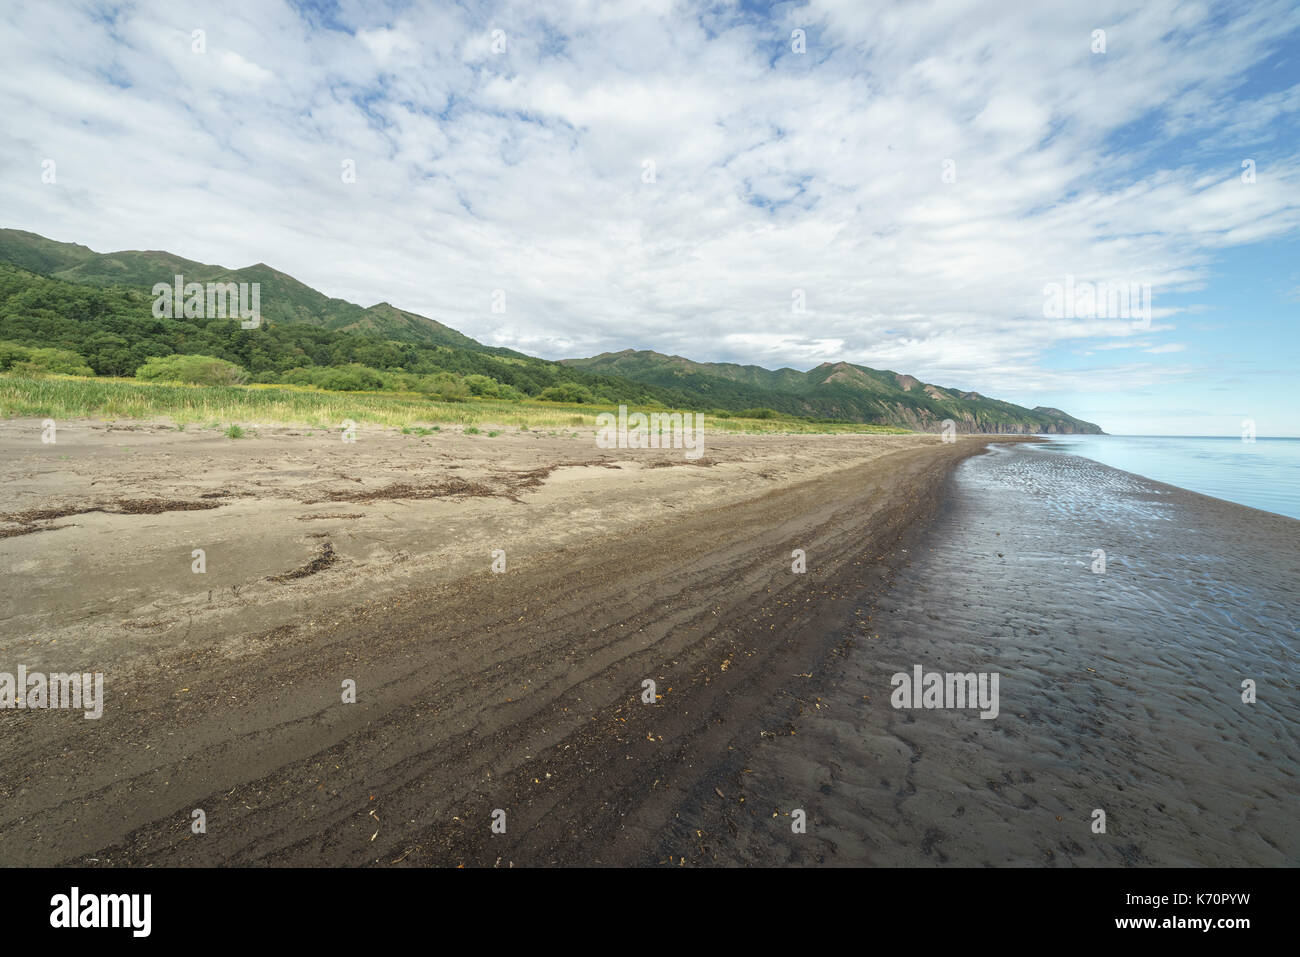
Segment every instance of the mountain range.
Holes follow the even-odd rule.
[[[437,321],[383,302],[366,307],[327,295],[263,263],[237,269],[202,263],[160,250],[98,253],[83,245],[61,242],[18,229],[0,229],[0,262],[27,273],[70,285],[61,288],[90,287],[146,293],[158,282],[170,282],[179,273],[188,282],[260,282],[261,316],[266,324],[303,324],[337,334],[479,354],[481,363],[494,356],[497,363],[519,360],[570,370],[567,375],[602,383],[622,381],[640,385],[628,395],[659,395],[665,401],[691,408],[736,412],[761,409],[810,418],[893,425],[923,431],[938,431],[949,418],[960,432],[1063,433],[1101,433],[1101,428],[1049,407],[1029,409],[972,392],[926,383],[912,376],[843,362],[827,362],[807,371],[697,361],[650,351],[629,350],[549,363],[509,349],[485,345]],[[0,339],[7,338],[3,322],[24,300],[12,294],[0,319]]]
[[[1049,407],[1027,408],[974,393],[927,384],[909,375],[873,369],[842,361],[823,363],[806,372],[785,368],[773,371],[759,366],[724,363],[703,363],[650,351],[627,350],[586,359],[561,360],[564,365],[668,388],[683,389],[701,395],[741,396],[788,414],[853,421],[886,423],[920,431],[937,431],[945,419],[952,419],[961,432],[1076,433],[1101,433],[1100,427]]]

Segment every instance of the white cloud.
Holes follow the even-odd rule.
[[[384,63],[393,58],[394,54],[406,54],[414,52],[417,48],[416,41],[407,29],[395,29],[380,28],[371,30],[359,29],[356,33],[357,39],[380,61]]]
[[[270,82],[274,77],[274,73],[258,65],[247,60],[239,54],[233,51],[220,51],[215,54],[219,60],[219,68],[226,76],[231,77],[255,87]]]

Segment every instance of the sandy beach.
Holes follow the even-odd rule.
[[[0,423],[5,504],[0,533],[0,671],[103,672],[103,717],[68,711],[1,710],[0,860],[3,864],[409,866],[769,865],[1006,866],[1293,865],[1298,861],[1297,680],[1291,588],[1300,570],[1300,522],[1173,488],[1011,437],[710,435],[706,456],[690,462],[677,450],[598,449],[591,434],[363,431],[352,444],[331,433],[266,428],[249,440],[153,425],[63,424],[57,445],[41,445],[37,421]],[[897,710],[889,676],[918,667],[1001,674],[1001,713],[987,722],[970,710]],[[1257,681],[1259,702],[1241,702],[1241,679]],[[1090,569],[1094,547],[1110,556],[1104,575]],[[1096,808],[1109,814],[1105,834],[1090,828]],[[205,813],[206,834],[191,829],[194,810]]]
[[[9,774],[0,785],[0,860],[7,864],[304,864],[506,865],[693,862],[711,859],[701,840],[671,840],[682,811],[725,793],[723,773],[737,756],[777,735],[790,735],[812,672],[840,652],[839,625],[863,613],[862,592],[886,581],[898,550],[935,513],[948,470],[989,443],[988,436],[944,444],[935,436],[710,436],[706,456],[692,462],[675,450],[597,449],[593,433],[470,435],[448,430],[421,436],[374,429],[345,444],[338,434],[267,428],[248,440],[142,424],[61,423],[56,445],[41,445],[39,421],[0,424],[5,492],[0,670],[104,672],[103,718],[58,711],[5,711],[0,751]],[[192,810],[205,811],[208,833],[191,832]],[[805,550],[807,573],[793,573],[793,549]],[[656,704],[642,704],[645,679],[656,681]],[[496,809],[506,811],[506,834],[490,830]],[[356,704],[342,702],[343,682],[356,682]]]

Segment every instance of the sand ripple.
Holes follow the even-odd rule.
[[[1013,445],[967,461],[954,473],[951,502],[856,644],[819,713],[802,718],[798,735],[771,744],[751,769],[755,788],[777,806],[804,806],[813,825],[774,856],[761,851],[762,840],[741,841],[735,858],[899,865],[1294,865],[1300,862],[1300,809],[1295,587],[1300,575],[1300,522],[1197,495],[1050,449]],[[939,671],[1000,672],[1001,716],[984,722],[972,711],[901,711],[889,707],[890,675],[918,664]],[[1242,680],[1257,682],[1258,703],[1242,703]],[[1092,812],[1106,811],[1106,834],[1092,833]],[[1092,572],[1093,549],[1106,551],[1106,573]]]

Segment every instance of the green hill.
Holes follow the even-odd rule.
[[[0,229],[0,261],[54,278],[83,285],[126,288],[147,292],[158,282],[172,282],[174,275],[182,274],[187,282],[259,282],[261,315],[267,321],[301,323],[335,331],[358,331],[389,339],[518,356],[513,350],[486,346],[434,320],[382,303],[367,308],[328,296],[263,263],[237,269],[189,260],[165,251],[153,250],[98,253],[76,244],[58,242],[21,230]]]
[[[15,229],[0,229],[0,338],[27,347],[54,347],[76,354],[99,375],[132,375],[148,358],[182,354],[213,356],[239,365],[258,382],[317,382],[315,370],[351,367],[345,378],[356,383],[383,381],[393,389],[417,384],[446,390],[448,377],[467,381],[470,389],[496,389],[472,377],[486,377],[523,395],[601,403],[653,403],[680,408],[734,412],[769,409],[786,415],[936,431],[951,418],[959,431],[1030,433],[1100,432],[1100,428],[1054,409],[1032,409],[922,382],[910,376],[841,362],[825,363],[807,372],[728,363],[704,363],[648,351],[627,351],[556,363],[481,343],[434,320],[383,302],[367,308],[327,295],[263,263],[237,269],[195,262],[161,250],[102,253]],[[188,282],[260,283],[261,330],[241,330],[237,321],[209,318],[156,319],[151,313],[153,285],[182,274]],[[342,381],[332,372],[320,382]],[[363,368],[382,374],[368,378]]]
[[[649,351],[626,350],[585,359],[561,360],[568,366],[704,396],[723,408],[764,406],[786,414],[896,425],[922,431],[937,431],[944,420],[952,419],[961,432],[1062,433],[1101,433],[1100,428],[1058,410],[1039,407],[1032,409],[966,392],[924,383],[911,376],[842,362],[822,364],[806,372],[785,368],[774,371],[755,366],[722,363],[702,363]]]
[[[84,246],[54,241],[30,232],[12,229],[0,229],[0,261],[21,267],[33,272],[49,275],[58,270],[71,268],[101,255]]]
[[[257,329],[242,329],[237,318],[157,318],[152,315],[152,295],[131,286],[94,286],[46,276],[0,262],[0,370],[23,357],[19,353],[33,349],[64,350],[66,363],[78,357],[99,376],[131,376],[151,358],[178,355],[208,356],[236,364],[258,383],[318,384],[317,373],[337,372],[320,378],[324,388],[413,390],[439,394],[509,395],[506,386],[523,396],[544,397],[547,389],[560,389],[580,403],[682,405],[690,398],[645,384],[569,368],[557,363],[498,350],[476,349],[385,338],[374,329],[332,330],[304,322],[266,321]],[[388,306],[357,322],[388,322]],[[393,322],[411,321],[399,315]]]

